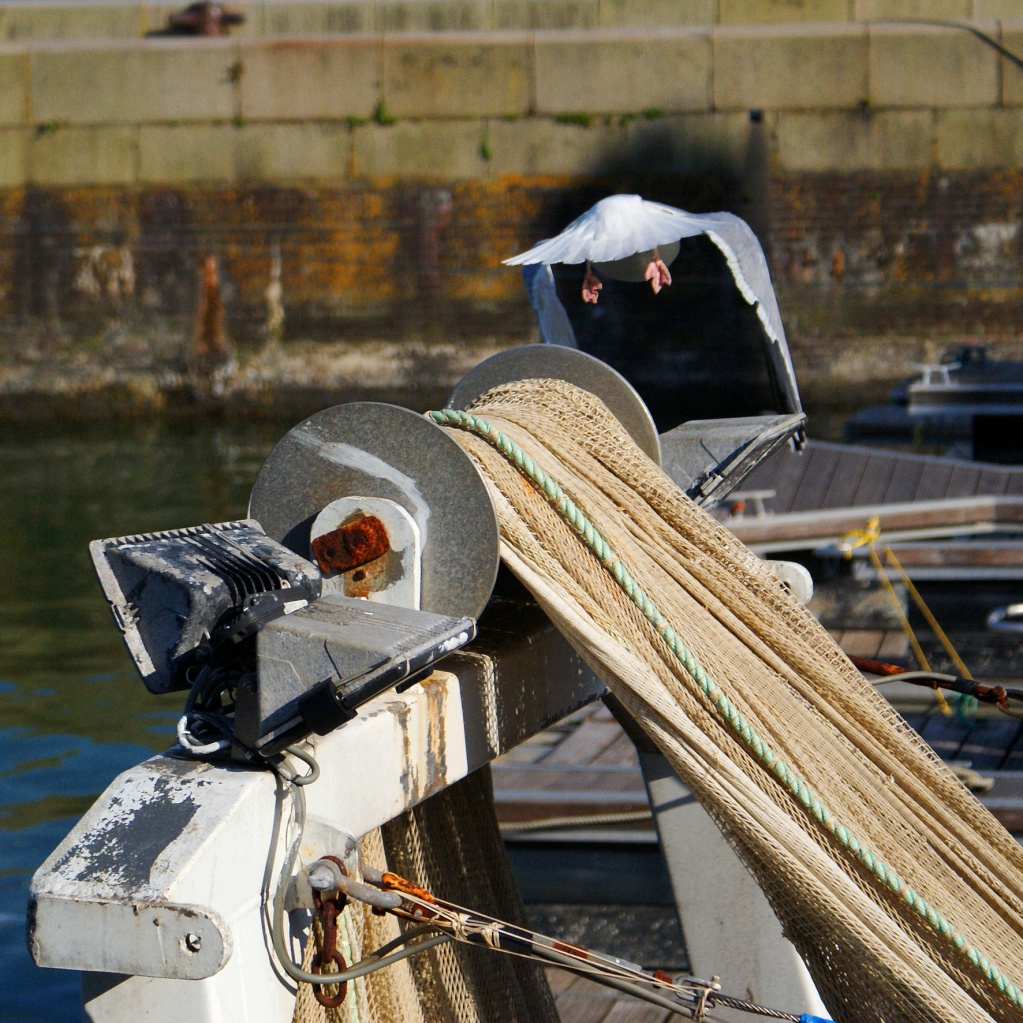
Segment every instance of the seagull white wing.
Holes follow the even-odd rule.
[[[741,293],[750,304],[760,304],[760,316],[769,335],[776,341],[784,338],[784,332],[764,253],[754,233],[742,219],[728,213],[693,214],[663,204],[646,201],[635,195],[618,195],[602,200],[574,221],[557,236],[541,242],[526,252],[505,260],[506,265],[599,262],[615,261],[705,232],[724,254]]]
[[[665,205],[646,201],[635,195],[618,195],[602,200],[574,221],[557,236],[541,242],[526,252],[503,261],[508,265],[597,262],[606,262],[620,259],[702,233],[704,227],[690,222],[692,215]]]
[[[801,403],[780,312],[763,249],[749,225],[739,217],[723,212],[703,215],[686,215],[701,222],[706,235],[723,253],[741,294],[756,310],[770,341],[768,356],[774,385],[789,412],[801,411]]]
[[[702,229],[724,255],[738,287],[748,303],[759,306],[757,311],[766,331],[773,341],[785,341],[785,336],[777,301],[765,256],[756,235],[745,221],[734,215],[722,212],[702,215],[686,215],[701,223]]]
[[[524,266],[522,271],[528,297],[537,317],[542,343],[555,344],[573,348],[579,347],[567,313],[557,295],[554,278],[549,265],[532,264]]]

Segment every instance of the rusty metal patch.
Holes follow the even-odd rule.
[[[388,553],[392,549],[385,525],[377,516],[368,515],[360,519],[344,525],[313,540],[312,545],[313,554],[322,572],[327,573],[333,571],[344,573],[360,567]]]

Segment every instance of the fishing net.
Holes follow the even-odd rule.
[[[755,555],[691,501],[638,449],[597,399],[565,382],[523,381],[487,392],[465,413],[433,413],[435,420],[449,426],[481,469],[500,519],[503,559],[669,759],[759,881],[836,1021],[1011,1021],[1023,1012],[1023,851],[853,667],[816,620],[786,592]],[[407,869],[416,880],[429,879],[415,858]],[[457,827],[448,839],[459,846]]]

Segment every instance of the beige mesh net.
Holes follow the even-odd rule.
[[[710,813],[759,881],[837,1021],[1008,1021],[1021,1019],[1023,967],[1023,851],[857,672],[819,624],[729,532],[696,506],[637,449],[598,400],[567,383],[522,381],[488,392],[452,430],[480,467],[498,512],[504,560],[650,735]],[[408,877],[430,881],[428,857],[405,867]],[[540,468],[562,487],[536,485]],[[607,542],[587,528],[576,507]],[[449,841],[460,844],[457,819]]]

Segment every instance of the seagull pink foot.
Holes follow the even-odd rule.
[[[657,294],[662,288],[671,284],[671,277],[667,267],[654,250],[654,258],[647,267],[644,275],[644,279],[650,281],[653,292]]]
[[[602,288],[602,284],[587,264],[587,268],[583,283],[582,291],[582,295],[584,303],[596,304],[599,296],[599,292]]]

